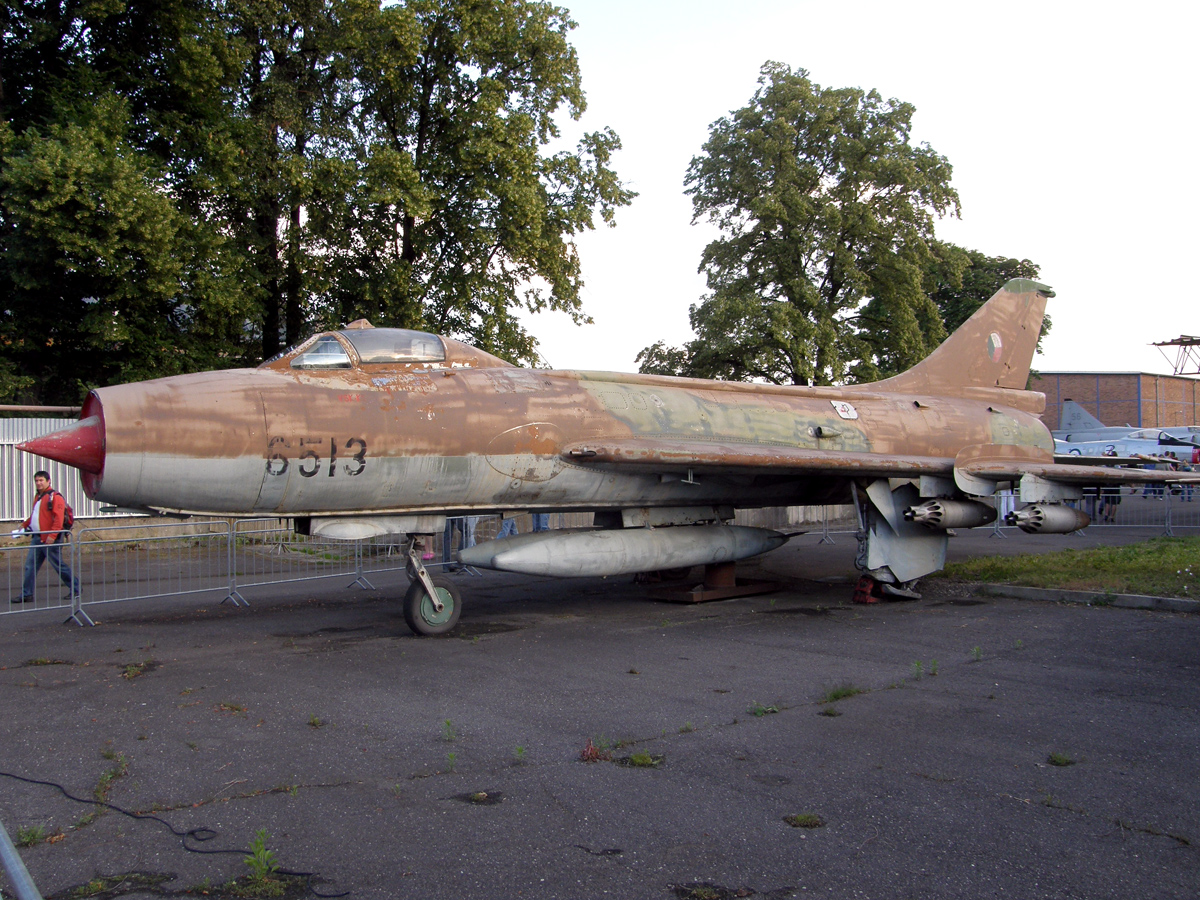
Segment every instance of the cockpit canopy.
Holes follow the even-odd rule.
[[[1198,437],[1194,431],[1187,437],[1181,437],[1173,435],[1155,428],[1148,428],[1133,432],[1126,436],[1126,440],[1137,440],[1156,441],[1161,445],[1170,445],[1175,446],[1186,445],[1190,446],[1195,444]]]
[[[507,362],[469,345],[426,332],[397,328],[375,328],[363,320],[359,320],[338,331],[318,334],[263,364],[268,368],[313,371],[347,370],[362,367],[482,367],[511,366]]]
[[[440,362],[446,360],[446,351],[441,338],[432,334],[405,329],[387,328],[345,329],[335,333],[349,342],[360,363],[365,365]],[[348,369],[354,366],[344,344],[332,333],[318,335],[314,342],[291,358],[290,366],[295,369]]]

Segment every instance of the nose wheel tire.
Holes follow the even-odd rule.
[[[403,606],[405,620],[412,631],[420,636],[440,635],[450,632],[456,625],[461,612],[461,594],[456,584],[447,578],[435,577],[432,580],[438,596],[438,604],[434,603],[421,581],[415,580],[411,583],[404,597]]]

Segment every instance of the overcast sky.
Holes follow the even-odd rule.
[[[820,86],[868,88],[915,105],[913,136],[949,159],[962,205],[962,220],[944,219],[936,226],[939,237],[986,254],[1030,258],[1057,294],[1048,307],[1055,326],[1034,366],[1041,369],[1170,372],[1171,364],[1149,343],[1200,331],[1200,301],[1193,278],[1198,239],[1196,92],[1200,6],[1194,3],[898,2],[731,0],[561,0],[579,26],[573,32],[589,106],[578,130],[612,127],[624,142],[614,167],[639,198],[618,213],[615,229],[602,227],[579,240],[585,280],[584,303],[597,324],[576,328],[562,316],[542,314],[528,320],[547,362],[554,367],[634,371],[637,351],[659,339],[678,345],[691,337],[686,313],[706,289],[697,269],[702,248],[714,232],[691,222],[691,200],[682,194],[685,170],[706,139],[710,123],[749,102],[762,62],[773,60],[808,69]]]

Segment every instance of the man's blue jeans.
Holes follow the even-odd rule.
[[[58,574],[63,584],[68,586],[73,594],[79,594],[79,581],[73,575],[69,565],[62,560],[61,551],[62,545],[58,542],[46,544],[40,543],[36,534],[29,549],[25,563],[22,597],[33,598],[37,573],[48,557],[52,567]]]

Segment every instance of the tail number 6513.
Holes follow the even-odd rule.
[[[366,469],[367,444],[364,439],[355,437],[347,440],[342,445],[338,438],[298,438],[296,453],[292,453],[292,441],[282,436],[271,437],[268,443],[266,463],[266,472],[273,476],[281,476],[287,473],[292,457],[297,461],[297,470],[302,477],[312,478],[324,471],[329,478],[339,474],[358,476]]]

